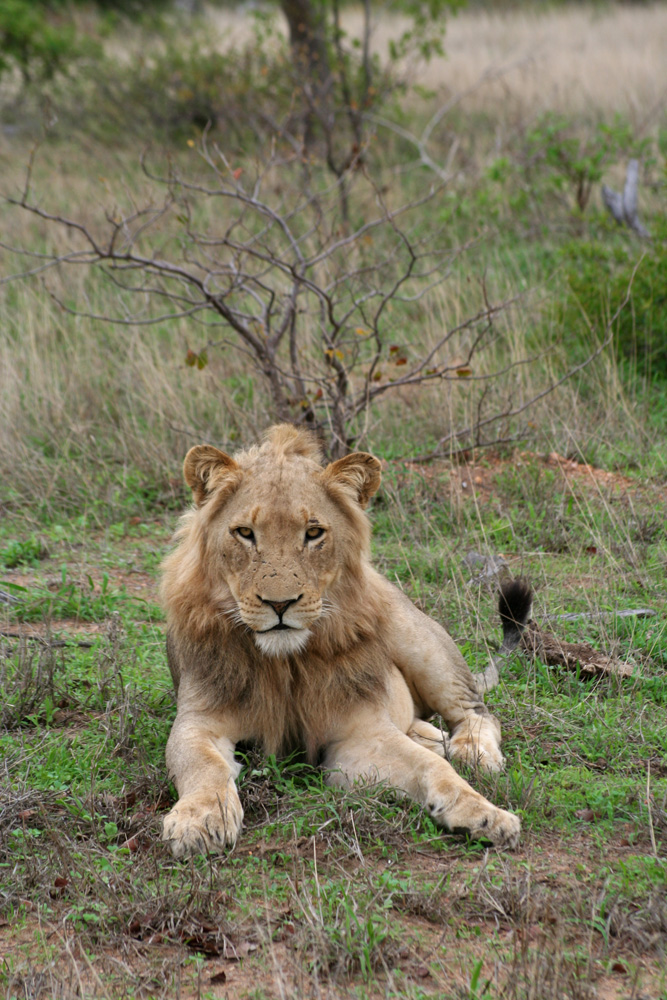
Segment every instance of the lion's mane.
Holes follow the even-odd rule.
[[[380,699],[391,662],[382,641],[387,611],[382,597],[375,592],[370,564],[370,524],[358,500],[363,486],[355,469],[333,481],[326,481],[320,451],[312,434],[281,424],[270,431],[262,445],[234,454],[231,467],[195,470],[207,489],[200,505],[184,514],[175,537],[178,546],[164,561],[161,594],[167,613],[169,663],[176,690],[185,678],[206,694],[212,710],[230,709],[250,720],[266,751],[272,754],[302,744],[314,759],[329,719],[359,698]],[[220,594],[226,567],[219,557],[220,531],[227,531],[220,513],[240,482],[260,481],[262,470],[281,466],[287,482],[306,472],[315,492],[323,483],[336,508],[331,530],[335,533],[339,576],[327,592],[324,612],[313,627],[306,649],[286,657],[265,655],[257,647],[250,632],[235,619],[233,597]]]

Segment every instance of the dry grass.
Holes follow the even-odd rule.
[[[510,120],[550,110],[570,115],[602,115],[625,114],[636,123],[646,120],[667,98],[667,8],[664,4],[589,6],[585,4],[572,4],[536,12],[524,9],[501,13],[467,11],[449,22],[446,44],[447,60],[429,67],[425,76],[431,86],[441,86],[454,93],[474,86],[479,78],[490,69],[514,65],[498,82],[491,83],[463,102],[464,111],[473,108]]]
[[[5,470],[16,469],[15,487],[57,507],[74,481],[88,487],[108,480],[109,469],[114,466],[121,478],[140,470],[147,482],[166,487],[171,477],[180,476],[180,463],[187,448],[200,439],[231,441],[245,430],[245,422],[267,423],[267,414],[261,402],[254,402],[244,393],[243,413],[235,406],[235,391],[220,392],[220,380],[239,377],[241,389],[247,381],[242,360],[226,354],[215,359],[206,371],[200,372],[184,366],[185,353],[198,336],[182,322],[176,322],[161,334],[138,327],[108,327],[64,315],[41,291],[22,287],[0,309],[3,315],[0,343],[0,460]],[[96,289],[95,299],[99,308],[111,307],[112,292]],[[76,279],[73,284],[64,283],[69,296],[78,292]],[[85,490],[70,497],[75,507],[85,496]]]
[[[155,330],[134,326],[110,326],[66,315],[39,288],[20,286],[0,306],[0,464],[19,496],[38,498],[41,508],[78,507],[95,496],[113,506],[113,491],[139,488],[136,478],[172,495],[179,490],[181,457],[192,444],[204,440],[230,447],[256,439],[257,429],[269,424],[272,414],[261,382],[240,353],[230,349],[210,352],[210,362],[203,372],[185,365],[187,348],[200,349],[207,340],[184,319]],[[566,364],[554,330],[547,353],[526,347],[531,323],[539,322],[540,306],[526,300],[500,320],[497,334],[476,357],[476,372],[501,371],[533,354],[542,355],[534,364],[520,366],[487,385],[464,380],[426,388],[406,387],[374,407],[362,445],[411,457],[430,451],[426,441],[437,441],[453,428],[473,425],[478,418],[526,403],[559,377]],[[632,414],[612,361],[607,358],[589,374],[589,392],[598,403],[583,402],[574,383],[541,400],[520,423],[529,439],[537,435],[546,449],[583,455],[602,440],[610,441],[620,434],[642,447],[641,415]],[[446,327],[479,309],[479,287],[454,281],[451,289],[433,293],[409,342],[414,357],[433,347]],[[117,306],[114,289],[85,281],[82,272],[65,272],[48,282],[69,300],[87,301],[95,313],[111,313]],[[447,345],[451,356],[465,358],[472,332]],[[490,437],[512,435],[513,428],[502,421],[487,430]],[[494,290],[499,301],[513,292],[502,279]]]
[[[251,439],[272,418],[264,389],[242,356],[234,350],[210,351],[210,364],[202,373],[183,364],[188,347],[199,351],[208,338],[190,321],[174,321],[159,329],[105,325],[65,314],[49,299],[46,288],[96,314],[118,313],[118,294],[93,272],[63,268],[28,286],[5,286],[0,301],[0,466],[22,496],[36,495],[56,507],[74,481],[84,484],[92,475],[103,485],[112,467],[123,485],[133,470],[165,488],[178,475],[181,455],[193,441],[210,440],[227,445]],[[474,162],[474,145],[490,150],[514,129],[545,109],[596,118],[624,111],[635,123],[649,122],[667,88],[667,7],[658,4],[631,8],[570,6],[545,11],[465,12],[449,21],[446,60],[434,60],[418,77],[447,96],[462,93],[463,122],[471,111],[482,111],[494,124],[465,139],[468,167]],[[541,287],[503,316],[496,337],[479,356],[476,371],[486,374],[546,349],[539,361],[493,383],[482,403],[480,383],[404,390],[374,409],[362,445],[408,456],[428,451],[420,442],[439,440],[451,427],[469,425],[482,413],[498,412],[536,396],[570,363],[552,308],[553,287]],[[608,353],[587,373],[585,398],[576,383],[568,384],[536,406],[520,428],[546,449],[587,456],[623,436],[622,455],[635,456],[646,446],[645,412],[636,410]],[[138,170],[136,151],[87,148],[76,139],[45,149],[34,179],[39,201],[51,210],[69,212],[93,231],[99,231],[103,214],[156,196]],[[480,278],[483,273],[493,300],[501,301],[544,279],[518,239],[514,247],[462,257],[445,284],[421,305],[405,338],[413,354],[432,345],[446,328],[475,313],[481,302]],[[50,249],[66,235],[13,211],[2,222],[12,244]],[[5,190],[16,193],[28,151],[6,137],[0,141]],[[249,18],[218,9],[208,13],[225,42],[247,36]],[[402,27],[396,19],[382,19],[375,37],[379,49]],[[467,342],[464,336],[448,347],[454,359],[465,356]],[[0,261],[3,275],[15,270],[20,262],[4,253]],[[468,197],[468,174],[457,180],[457,197]],[[484,75],[510,65],[515,67],[477,87]],[[497,436],[512,435],[517,428],[496,426]],[[536,330],[542,331],[536,348],[527,347]],[[357,29],[356,13],[349,13],[349,27]],[[468,238],[461,229],[451,239]]]
[[[602,115],[625,114],[635,123],[642,123],[663,106],[667,95],[667,7],[661,3],[592,5],[575,3],[531,12],[528,5],[516,10],[466,10],[447,20],[446,58],[433,60],[414,74],[421,85],[443,90],[447,96],[473,89],[461,104],[464,111],[480,110],[497,118],[500,124],[551,110],[567,114]],[[241,44],[252,36],[249,16],[212,8],[208,14],[223,44]],[[382,56],[386,55],[388,43],[408,27],[409,21],[379,12],[373,33],[373,47]],[[363,20],[359,11],[347,11],[342,21],[352,36],[359,36]],[[477,86],[485,75],[503,71],[500,79]]]

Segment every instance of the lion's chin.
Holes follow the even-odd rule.
[[[280,630],[272,630],[254,633],[255,642],[260,651],[266,655],[276,657],[296,654],[305,648],[311,633],[308,628],[291,628]]]

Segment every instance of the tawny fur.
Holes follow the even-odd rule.
[[[313,760],[322,757],[333,781],[347,785],[359,777],[384,779],[423,803],[439,823],[502,843],[516,843],[519,821],[476,794],[443,758],[447,752],[493,770],[502,766],[499,726],[483,705],[473,678],[451,638],[372,568],[370,561],[370,527],[364,508],[380,484],[380,463],[372,456],[359,452],[322,468],[320,450],[313,436],[284,424],[270,429],[264,443],[230,457],[208,445],[190,449],[183,469],[197,506],[184,516],[176,536],[177,546],[163,565],[162,595],[168,618],[168,660],[178,695],[178,713],[167,748],[168,765],[181,797],[165,821],[165,834],[176,854],[217,849],[236,840],[243,814],[235,787],[234,743],[252,739],[273,754],[302,745]],[[449,741],[421,719],[440,712],[451,735]]]
[[[350,699],[375,697],[384,689],[384,677],[391,662],[378,641],[384,630],[386,610],[381,597],[370,585],[364,571],[370,560],[370,530],[368,521],[345,481],[332,488],[342,517],[337,527],[344,559],[327,594],[327,609],[315,624],[304,652],[287,658],[263,656],[248,630],[239,626],[233,617],[236,602],[229,591],[219,593],[225,570],[218,557],[218,534],[221,493],[226,496],[227,476],[236,480],[236,470],[214,477],[212,500],[184,516],[176,536],[179,546],[164,562],[161,595],[168,612],[169,660],[177,689],[183,666],[202,683],[211,706],[233,709],[247,719],[253,737],[270,753],[284,752],[302,744],[313,754],[318,748],[322,726],[318,721],[343,708]],[[259,477],[265,467],[280,471],[293,483],[299,472],[322,478],[319,447],[313,437],[285,424],[271,429],[265,443],[233,457],[238,468]],[[219,670],[220,650],[225,650],[225,670]]]

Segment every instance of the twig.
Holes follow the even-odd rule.
[[[7,638],[23,639],[28,640],[35,641],[47,648],[58,648],[71,647],[92,648],[96,643],[89,641],[65,640],[50,640],[36,634],[29,634],[8,630],[0,630],[0,636]]]
[[[553,614],[545,616],[546,620],[553,621],[557,620],[564,621],[572,621],[581,619],[596,620],[612,620],[616,618],[637,617],[650,617],[658,614],[655,610],[648,608],[640,608],[638,609],[627,609],[619,611],[604,611],[571,613]]]
[[[451,166],[460,145],[460,139],[456,135],[450,146],[444,166],[435,161],[428,152],[427,146],[435,129],[449,113],[465,98],[478,90],[486,83],[501,78],[507,73],[529,61],[529,59],[521,58],[501,67],[488,67],[473,84],[455,94],[441,105],[431,117],[420,136],[416,136],[408,130],[392,121],[381,116],[369,112],[365,117],[373,123],[390,130],[412,144],[417,151],[419,158],[418,162],[432,171],[443,184],[449,183],[457,174],[451,172]]]
[[[657,858],[658,854],[652,815],[650,784],[650,759],[647,763],[646,799],[648,814],[649,831],[653,854]]]

